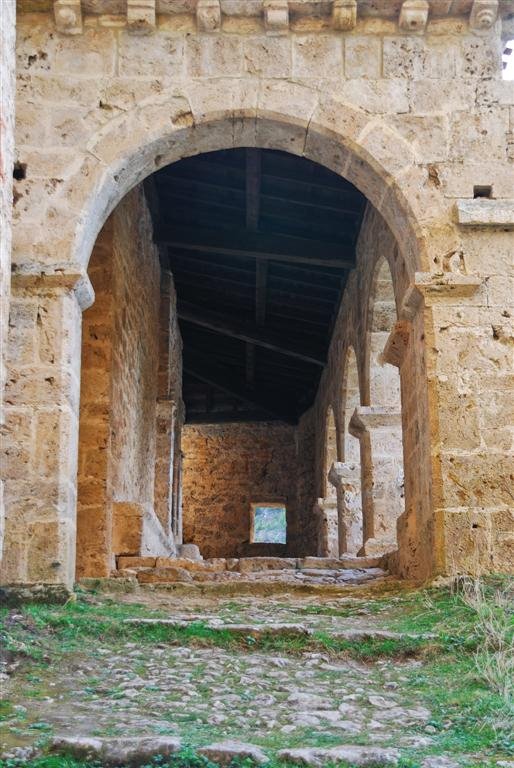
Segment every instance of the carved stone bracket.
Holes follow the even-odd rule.
[[[357,16],[357,0],[334,0],[332,8],[332,21],[334,29],[344,31],[352,30],[356,26]]]
[[[469,23],[471,28],[477,31],[484,31],[490,29],[497,19],[499,4],[498,0],[474,0],[471,10]]]
[[[265,0],[264,5],[264,24],[267,31],[274,33],[282,34],[287,32],[289,27],[289,11],[288,0]]]
[[[74,35],[81,34],[83,30],[82,19],[81,0],[54,0],[53,6],[55,23],[58,31],[65,34]]]
[[[198,0],[196,11],[197,25],[198,31],[207,32],[214,32],[219,30],[221,26],[221,8],[219,0]]]
[[[133,34],[149,34],[155,29],[156,23],[156,0],[127,0],[127,26],[129,31]]]
[[[52,0],[56,27],[60,33],[76,35],[83,31],[83,15],[101,16],[117,26],[125,24],[129,32],[136,34],[148,34],[156,28],[156,10],[162,15],[170,15],[175,11],[173,3],[154,0],[126,0],[126,12],[121,13],[119,0],[101,0],[102,14],[95,11],[96,4],[83,0]],[[197,0],[196,4],[186,4],[190,13],[196,14],[198,31],[203,32],[215,32],[221,28],[223,14],[245,17],[255,17],[262,13],[265,29],[272,34],[283,34],[290,28],[289,0],[262,0],[262,4],[253,0],[210,0]],[[390,3],[374,3],[371,13],[369,0],[321,0],[316,3],[295,3],[294,8],[295,19],[314,14],[331,20],[332,29],[344,32],[354,30],[359,16],[381,15],[382,4],[384,9],[384,17],[390,19]],[[402,32],[413,34],[423,34],[431,14],[439,19],[453,15],[463,15],[469,12],[468,1],[456,5],[449,0],[402,0],[397,25]],[[470,28],[477,33],[486,33],[495,23],[500,12],[503,22],[509,17],[498,0],[473,0],[469,17]],[[47,10],[46,3],[41,2],[42,9]]]
[[[408,32],[416,32],[420,33],[424,32],[428,21],[429,5],[427,0],[405,0],[402,5],[399,20],[399,26],[401,30]]]

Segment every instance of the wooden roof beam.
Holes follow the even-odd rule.
[[[199,310],[192,305],[179,302],[178,307],[178,313],[179,319],[215,332],[272,350],[276,352],[302,360],[324,368],[326,361],[323,356],[309,353],[306,350],[287,345],[281,334],[271,333],[267,330],[249,326],[241,323],[237,324],[218,313]]]
[[[237,230],[230,231],[171,226],[159,226],[155,236],[156,242],[180,249],[218,254],[244,256],[250,258],[346,268],[352,268],[354,264],[354,249],[337,243],[314,240],[295,236],[270,234]]]

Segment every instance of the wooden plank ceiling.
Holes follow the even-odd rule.
[[[163,266],[173,272],[177,292],[179,320],[184,344],[184,370],[183,391],[187,422],[212,422],[279,419],[293,423],[312,404],[324,365],[335,318],[348,272],[355,263],[355,245],[365,207],[365,198],[348,182],[319,165],[283,152],[243,148],[199,155],[178,162],[155,173],[145,184]]]

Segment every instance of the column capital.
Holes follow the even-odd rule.
[[[352,415],[349,425],[349,432],[354,436],[359,438],[376,428],[388,427],[401,425],[401,412],[397,407],[381,406],[358,406]]]
[[[83,311],[94,303],[95,295],[93,287],[85,269],[79,265],[67,263],[63,264],[56,263],[47,265],[28,264],[18,265],[14,264],[11,279],[12,292],[19,292],[45,295],[57,292],[69,291],[74,293],[80,307]]]

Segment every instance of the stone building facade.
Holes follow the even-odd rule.
[[[34,2],[18,0],[16,54],[17,95],[14,158],[11,118],[2,118],[2,306],[6,307],[10,179],[14,159],[21,169],[14,182],[12,271],[8,344],[2,345],[6,363],[4,455],[5,523],[2,582],[72,583],[76,573],[77,525],[90,500],[81,495],[91,480],[107,498],[97,513],[114,521],[93,552],[103,576],[112,562],[118,504],[122,520],[136,518],[137,542],[123,543],[118,551],[148,551],[142,520],[148,521],[150,545],[171,552],[180,539],[180,442],[179,340],[162,343],[162,321],[174,328],[173,289],[144,230],[145,204],[139,184],[156,170],[190,155],[235,147],[274,148],[313,160],[350,180],[369,201],[357,246],[357,265],[348,278],[315,404],[300,420],[295,433],[296,506],[293,525],[298,551],[314,545],[321,502],[330,494],[342,527],[349,510],[362,508],[363,547],[372,548],[392,534],[377,512],[385,494],[393,502],[398,552],[393,563],[399,575],[420,578],[451,570],[512,570],[512,362],[514,182],[514,83],[501,77],[502,44],[514,36],[512,0],[339,0],[317,3],[199,0],[191,5],[162,0],[63,0]],[[78,440],[90,417],[104,422],[93,434],[100,452],[108,445],[110,471],[87,475],[87,447]],[[90,343],[94,314],[114,328],[147,327],[140,357],[123,333]],[[402,404],[376,401],[376,367],[395,366]],[[11,83],[12,3],[2,5],[2,83]],[[376,319],[385,262],[390,273],[395,317],[390,331]],[[327,414],[330,406],[335,417],[337,461],[326,467]],[[148,262],[136,288],[129,261],[134,241]],[[124,382],[123,367],[134,370],[135,358],[142,369],[156,371],[153,379]],[[123,207],[138,205],[140,229],[131,232]],[[86,379],[99,360],[106,376],[96,376],[91,399]],[[9,85],[2,91],[3,115],[12,115]],[[114,286],[108,264],[122,263]],[[356,471],[363,477],[361,490],[348,474]],[[115,445],[120,430],[131,439]]]

